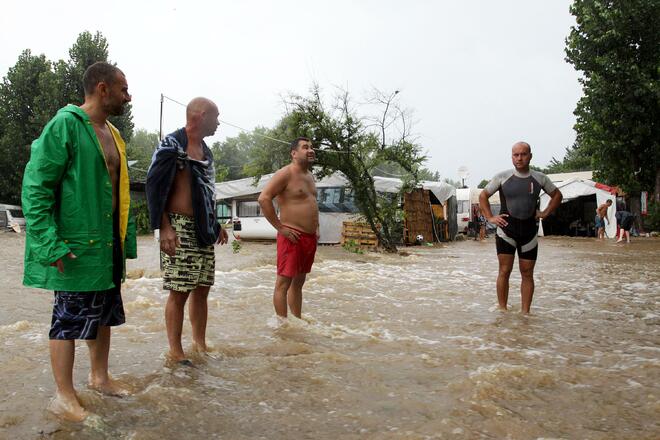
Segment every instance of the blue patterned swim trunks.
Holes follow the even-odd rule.
[[[65,340],[76,339],[82,339],[91,340],[96,339],[99,326],[117,326],[125,323],[125,317],[120,289],[114,288],[105,291],[83,292],[55,291],[53,312],[49,339]]]

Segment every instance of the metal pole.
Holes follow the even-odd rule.
[[[159,140],[163,141],[163,108],[164,96],[161,92],[160,99],[160,115],[159,134]]]

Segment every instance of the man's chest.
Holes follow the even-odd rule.
[[[519,178],[514,176],[502,184],[502,191],[505,198],[510,199],[529,199],[534,200],[538,198],[541,190],[540,184],[534,179],[530,177],[528,178]]]
[[[99,128],[95,127],[95,131],[103,152],[108,169],[112,172],[119,169],[120,159],[118,150],[113,137],[107,126],[103,128]]]
[[[292,178],[288,184],[286,189],[287,197],[295,199],[303,199],[307,198],[312,197],[316,198],[316,189],[315,184],[313,179],[310,174],[309,176],[304,176]]]

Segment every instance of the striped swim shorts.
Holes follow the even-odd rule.
[[[213,245],[205,246],[199,246],[196,236],[194,218],[182,215],[169,213],[170,222],[181,244],[176,247],[175,256],[169,256],[161,251],[161,259],[164,272],[163,277],[163,289],[187,293],[199,286],[210,286],[214,284],[215,270],[215,254]]]

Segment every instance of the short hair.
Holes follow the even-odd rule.
[[[119,68],[108,63],[99,61],[89,66],[84,73],[83,78],[83,88],[86,95],[92,95],[96,87],[100,82],[104,82],[111,86],[117,79],[117,74],[124,74]]]
[[[305,137],[299,137],[297,138],[291,142],[290,147],[290,151],[296,150],[298,147],[300,142],[303,141],[311,142],[311,140],[309,138]]]

